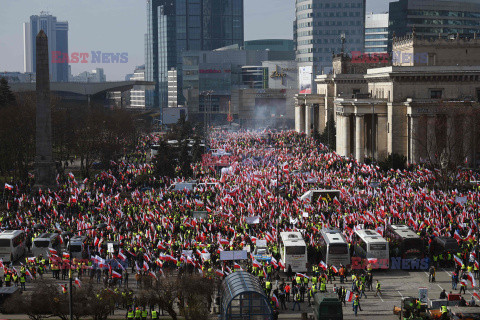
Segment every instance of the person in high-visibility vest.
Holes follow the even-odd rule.
[[[449,319],[448,311],[447,306],[441,306],[441,318],[442,320]]]
[[[25,276],[23,273],[20,277],[20,281],[21,287],[22,290],[26,290],[26,285],[25,287],[26,280]]]
[[[158,314],[156,310],[152,310],[151,313],[151,319],[154,320],[158,319]]]
[[[127,313],[127,319],[130,320],[134,320],[134,313],[132,309],[129,309]]]
[[[320,292],[326,292],[326,284],[325,282],[321,282],[320,287]]]
[[[272,283],[270,281],[266,281],[265,285],[267,296],[268,297],[270,297],[270,295],[272,288]]]
[[[137,307],[135,311],[135,320],[141,320],[141,312],[140,308]]]
[[[148,313],[146,309],[142,310],[141,314],[142,320],[146,320],[148,316]]]
[[[374,296],[375,296],[376,298],[377,294],[381,294],[381,285],[379,281],[380,280],[375,280],[377,281],[376,284],[376,292]]]
[[[356,317],[357,315],[358,309],[360,308],[359,297],[360,296],[356,295],[353,301],[353,310],[355,314]]]
[[[294,301],[292,309],[293,312],[295,310],[295,306],[298,305],[298,311],[300,311],[300,299],[301,301],[300,293],[297,292],[294,296]]]

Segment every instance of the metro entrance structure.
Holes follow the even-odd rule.
[[[273,313],[269,301],[262,288],[258,279],[250,273],[243,271],[239,271],[230,274],[223,280],[221,288],[220,319],[225,320],[233,320],[237,319],[248,320],[273,320]]]

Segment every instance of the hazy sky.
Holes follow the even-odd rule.
[[[0,0],[0,71],[23,71],[23,39],[22,22],[28,22],[30,16],[46,11],[57,17],[57,21],[69,21],[69,53],[98,51],[107,52],[128,52],[128,63],[122,64],[72,64],[72,73],[75,75],[81,72],[103,66],[108,80],[123,80],[125,75],[133,72],[135,66],[144,64],[144,35],[146,31],[146,0]],[[294,17],[294,6],[295,0],[244,0],[245,12],[245,40],[268,38],[293,38],[292,25]],[[388,0],[367,0],[367,11],[384,12],[388,10]]]

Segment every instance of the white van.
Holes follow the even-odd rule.
[[[0,258],[5,262],[11,262],[15,261],[21,257],[25,254],[25,244],[26,240],[24,231],[20,230],[4,230],[0,235]]]
[[[57,233],[43,233],[33,240],[32,248],[32,252],[35,257],[41,256],[46,257],[49,255],[49,248],[53,248],[59,252],[61,248],[60,247],[61,243],[60,239],[60,235]]]

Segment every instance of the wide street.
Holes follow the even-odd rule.
[[[418,297],[418,289],[425,286],[428,290],[428,295],[429,299],[438,299],[441,291],[445,289],[447,293],[451,291],[451,269],[438,268],[436,275],[436,282],[432,283],[428,283],[428,273],[425,271],[410,271],[398,270],[378,271],[374,272],[374,281],[379,278],[382,288],[383,294],[374,298],[374,292],[366,292],[367,298],[361,299],[361,305],[362,309],[356,318],[352,310],[352,303],[347,302],[343,310],[345,320],[353,319],[386,320],[399,318],[393,314],[393,306],[399,306],[402,297]],[[301,311],[291,311],[292,302],[287,302],[287,310],[280,313],[279,319],[301,319],[302,313],[308,312],[308,316],[313,315],[313,309],[309,307],[307,302],[301,303]],[[1,315],[6,319],[26,319],[26,316],[18,315]],[[470,301],[474,290],[469,286],[464,300]],[[123,318],[126,311],[117,309],[113,318]],[[136,285],[132,275],[130,276],[129,287],[136,291]],[[351,281],[345,284],[347,291],[351,286]],[[327,288],[330,292],[334,286],[328,283]],[[341,286],[337,277],[334,283],[338,286]],[[43,276],[49,280],[52,274],[47,274]],[[33,287],[30,282],[27,286],[27,291]],[[69,281],[60,281],[59,284],[67,284]],[[480,300],[476,299],[476,303],[480,304]],[[211,318],[216,318],[213,312]],[[458,293],[457,289],[454,293]]]

